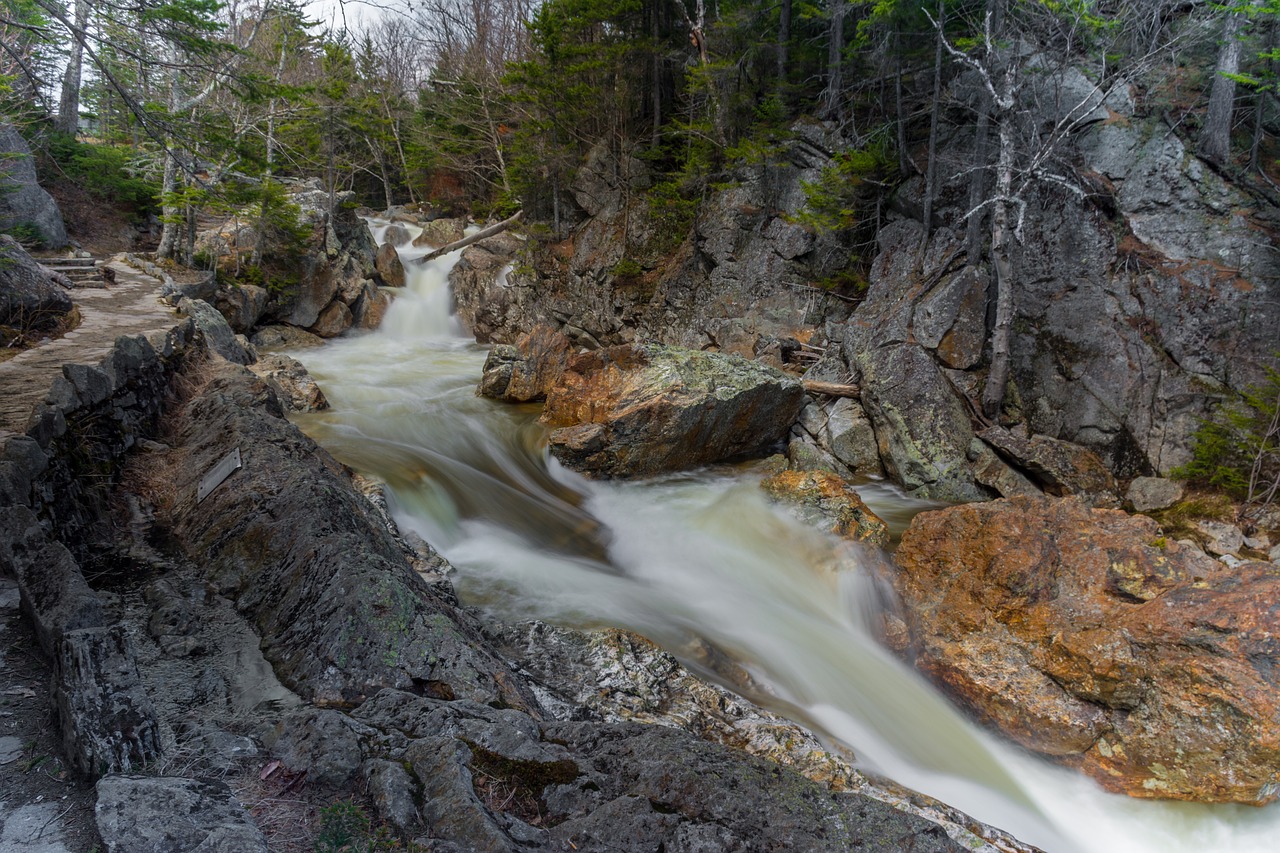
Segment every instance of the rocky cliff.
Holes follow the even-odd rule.
[[[852,264],[853,247],[796,223],[805,201],[803,189],[847,142],[816,125],[798,125],[784,159],[771,165],[736,169],[730,184],[711,191],[689,231],[661,252],[660,223],[642,198],[650,177],[635,159],[598,147],[581,170],[575,192],[586,217],[566,241],[547,245],[499,239],[469,250],[453,276],[460,315],[481,341],[511,342],[538,322],[551,322],[584,347],[653,340],[784,361],[798,349],[825,354],[809,376],[861,385],[861,401],[826,401],[809,411],[795,434],[837,473],[874,473],[880,466],[917,496],[967,501],[1038,490],[1081,491],[1043,476],[1034,454],[988,436],[975,407],[988,370],[992,275],[983,257],[967,257],[964,237],[971,130],[941,141],[939,195],[930,229],[919,220],[924,179],[909,180],[895,192],[877,232],[866,294],[855,307],[824,287]],[[1028,191],[1021,241],[1015,246],[1016,294],[1011,383],[1000,425],[1014,430],[1023,442],[1069,442],[1074,466],[1103,466],[1118,478],[1166,472],[1188,459],[1191,432],[1223,395],[1256,382],[1275,357],[1280,261],[1271,238],[1280,215],[1264,195],[1235,185],[1201,162],[1161,116],[1144,113],[1134,89],[1122,88],[1092,103],[1085,78],[1067,75],[1055,97],[1037,101],[1047,122],[1082,96],[1090,109],[1061,153],[1079,193],[1046,186]],[[972,96],[961,77],[954,96]]]

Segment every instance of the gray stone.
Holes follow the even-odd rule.
[[[248,812],[223,782],[165,777],[109,776],[97,782],[98,801],[95,811],[96,824],[107,853],[244,853],[267,852],[268,848],[262,832],[252,821]]]
[[[703,465],[737,456],[760,453],[787,436],[806,400],[800,382],[785,373],[739,357],[656,345],[640,345],[589,352],[572,358],[563,379],[549,390],[542,421],[552,428],[550,450],[568,467],[598,475],[618,477],[646,476]]]
[[[1239,556],[1239,552],[1244,545],[1244,536],[1238,527],[1227,523],[1208,520],[1194,522],[1195,528],[1205,537],[1204,548],[1208,553],[1220,556],[1224,555]]]
[[[25,751],[21,738],[14,736],[0,736],[0,765],[4,765],[9,764],[19,759]]]
[[[378,249],[375,260],[375,267],[385,286],[403,287],[405,283],[405,271],[396,248],[397,244],[392,242],[388,235],[387,242]],[[391,229],[387,229],[389,235]]]
[[[1268,555],[1270,561],[1277,564],[1280,564],[1280,544],[1271,549]]]
[[[477,853],[506,853],[516,850],[516,846],[480,802],[473,787],[472,774],[467,765],[472,756],[470,749],[461,741],[445,737],[426,737],[414,741],[404,755],[423,787],[423,818],[432,836],[457,843]]]
[[[1155,477],[1137,477],[1131,483],[1126,494],[1126,498],[1137,512],[1148,512],[1167,508],[1182,499],[1184,491],[1180,484],[1168,479]]]
[[[12,124],[0,122],[0,231],[8,231],[16,226],[29,225],[34,227],[46,247],[57,249],[66,246],[68,241],[63,219],[55,201],[38,183],[32,152],[24,139]]]
[[[362,768],[365,785],[379,817],[401,833],[407,833],[420,823],[417,805],[420,786],[401,764],[381,759],[372,759],[365,762]]]
[[[90,628],[67,632],[59,641],[55,663],[55,700],[62,729],[63,745],[68,764],[80,774],[93,778],[102,774],[140,769],[161,756],[162,746],[155,711],[142,685],[131,645],[122,627],[117,625],[109,628]]]
[[[184,298],[178,304],[179,310],[191,317],[198,331],[204,338],[210,350],[236,364],[252,364],[252,357],[236,339],[235,334],[220,312],[203,300],[195,300]]]
[[[56,656],[61,639],[68,631],[105,626],[105,615],[101,602],[85,581],[74,559],[64,545],[49,538],[34,515],[25,506],[14,506],[0,513],[0,562],[15,574],[22,597],[22,608],[32,623],[38,640],[47,655]]]
[[[323,338],[329,338],[338,336],[350,328],[353,322],[353,317],[348,305],[339,299],[334,299],[318,316],[315,322],[309,327],[309,331]]]
[[[64,289],[54,281],[51,273],[32,259],[12,237],[0,233],[0,326],[27,332],[45,331],[54,327],[73,307],[72,301]],[[7,345],[9,341],[6,337],[0,343]]]
[[[272,751],[287,768],[296,771],[306,771],[309,782],[331,788],[340,788],[353,779],[363,760],[358,728],[362,728],[346,715],[334,710],[318,709],[306,709],[288,717],[279,724],[277,736],[270,745]]]
[[[268,349],[294,349],[323,345],[323,339],[303,329],[287,325],[268,325],[255,332],[251,338],[252,343],[257,347]]]
[[[281,353],[269,353],[250,366],[251,370],[270,385],[286,410],[293,412],[308,412],[321,411],[329,408],[329,404],[323,392],[301,362]]]
[[[62,814],[66,807],[56,800],[19,806],[4,816],[3,827],[0,831],[0,850],[16,853],[82,853],[82,848],[74,845],[62,820]]]
[[[219,288],[211,303],[221,312],[234,332],[241,334],[251,333],[266,310],[270,299],[270,294],[265,288],[246,284],[236,286]]]

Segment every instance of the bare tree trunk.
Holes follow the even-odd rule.
[[[819,117],[843,121],[843,113],[841,98],[843,88],[844,44],[844,21],[847,10],[846,0],[828,0],[829,16],[827,62],[827,84],[820,97]]]
[[[902,78],[904,72],[901,48],[901,34],[899,29],[895,28],[894,35],[894,57],[897,67],[894,75],[895,87],[896,133],[899,167],[899,173],[904,176],[911,172],[911,161],[906,133],[906,120]]]
[[[780,19],[777,41],[777,60],[776,75],[780,84],[785,82],[787,73],[789,43],[791,39],[792,9],[792,0],[781,0]]]
[[[655,2],[651,7],[652,15],[651,34],[653,42],[652,71],[652,101],[653,119],[652,144],[656,146],[660,142],[662,119],[662,83],[661,76],[662,66],[660,46],[661,42],[661,23],[659,5]]]
[[[61,95],[55,129],[60,132],[69,135],[75,135],[78,128],[81,79],[85,35],[90,9],[89,0],[76,0],[75,9],[75,26],[72,32],[72,43],[67,65],[62,81]]]
[[[161,259],[172,259],[176,254],[179,246],[181,219],[181,208],[173,201],[177,191],[178,175],[177,153],[174,149],[174,141],[171,137],[166,140],[165,162],[162,183],[162,233],[156,255]]]
[[[1228,13],[1224,21],[1222,41],[1220,48],[1204,124],[1201,131],[1198,152],[1206,160],[1221,165],[1226,163],[1230,155],[1230,138],[1234,108],[1236,82],[1230,75],[1238,74],[1241,49],[1240,34],[1245,18],[1241,12]]]
[[[937,167],[937,148],[942,81],[943,57],[943,46],[946,8],[944,0],[938,0],[937,10],[934,77],[926,169],[926,184],[923,205],[923,214],[924,238],[921,249],[922,259],[927,251],[932,228],[932,220],[933,206],[936,193]]]
[[[1010,373],[1011,337],[1015,309],[1013,260],[1012,255],[1014,235],[1009,222],[1015,144],[1010,110],[1002,109],[999,118],[1000,153],[996,173],[995,200],[993,204],[991,242],[991,253],[996,279],[995,323],[991,336],[991,365],[983,392],[982,403],[983,412],[988,418],[997,419],[1000,413]]]

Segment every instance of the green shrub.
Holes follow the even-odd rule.
[[[1274,503],[1280,494],[1280,371],[1268,368],[1266,381],[1221,405],[1211,418],[1203,421],[1195,433],[1191,461],[1172,472],[1173,476],[1199,486],[1217,489],[1244,503],[1243,513]]]
[[[35,224],[28,222],[18,222],[7,228],[5,232],[19,243],[28,248],[41,248],[44,244],[43,237],[39,229]]]
[[[47,146],[48,154],[66,176],[95,196],[127,207],[139,218],[158,212],[159,185],[143,176],[145,164],[137,159],[132,147],[79,142],[75,138],[60,134],[51,134]]]
[[[373,827],[367,814],[360,806],[350,801],[339,801],[321,809],[319,813],[320,823],[315,843],[315,853],[390,853],[407,849],[384,827]],[[422,851],[421,846],[410,845],[408,851]]]

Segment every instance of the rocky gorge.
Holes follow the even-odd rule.
[[[899,732],[931,773],[975,776],[1032,814],[1029,832],[1046,849],[1138,849],[1075,826],[1089,808],[1028,792],[1042,756],[1133,798],[1267,806],[1279,794],[1275,593],[1280,522],[1265,514],[1247,531],[1207,518],[1174,535],[1184,496],[1164,475],[1189,458],[1195,425],[1218,397],[1258,381],[1275,340],[1274,249],[1264,238],[1275,210],[1200,163],[1180,139],[1121,92],[1093,105],[1076,153],[1096,192],[1081,198],[1039,193],[1028,204],[1011,386],[998,418],[977,405],[987,366],[988,269],[965,254],[960,172],[948,175],[937,216],[921,222],[918,180],[905,183],[879,225],[864,294],[824,285],[851,263],[851,245],[801,223],[805,187],[847,142],[822,124],[797,124],[781,161],[743,168],[673,244],[638,199],[650,178],[631,152],[596,147],[573,188],[579,218],[566,239],[501,233],[435,268],[421,256],[466,234],[467,223],[423,208],[390,210],[366,224],[314,186],[296,192],[310,234],[305,267],[294,288],[170,281],[163,294],[181,315],[145,335],[121,337],[102,360],[61,367],[29,416],[4,437],[2,559],[46,660],[66,773],[95,783],[95,829],[107,849],[288,849],[288,824],[322,828],[342,801],[402,843],[429,850],[1035,849],[945,804],[860,771],[858,693],[903,693],[874,714],[940,728]],[[67,314],[66,287],[25,261],[0,271],[12,314],[42,299]],[[417,287],[430,276],[471,338],[493,345],[486,358],[461,338],[422,339]],[[992,745],[907,675],[901,660],[1017,749]],[[237,253],[257,237],[238,220],[204,232],[204,250]],[[907,518],[886,524],[862,495],[887,477]],[[756,585],[795,622],[771,622],[743,592]],[[732,626],[709,628],[697,599],[724,599]],[[681,585],[703,562],[730,571],[706,588]],[[608,594],[654,601],[644,612],[605,601]],[[226,481],[209,486],[209,473],[232,458]],[[172,827],[177,811],[196,816],[189,832]],[[564,628],[524,617],[537,605]]]

